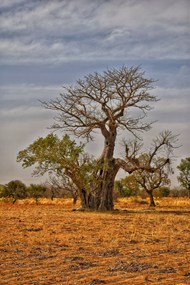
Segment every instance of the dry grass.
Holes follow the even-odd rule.
[[[19,201],[14,205],[7,203],[0,203],[0,275],[0,285],[9,285],[56,285],[66,284],[70,285],[120,284],[139,285],[148,284],[175,285],[190,284],[190,200],[169,198],[156,200],[158,206],[155,210],[151,209],[140,199],[119,199],[115,207],[124,210],[111,213],[72,212],[72,200],[41,200],[39,205],[35,205],[34,201]]]

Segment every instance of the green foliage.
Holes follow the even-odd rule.
[[[117,180],[115,183],[115,189],[118,193],[120,197],[126,197],[135,196],[139,194],[139,187],[133,176],[134,175],[129,175],[131,176],[126,176],[126,177],[120,180]]]
[[[28,148],[22,151],[20,151],[17,157],[17,161],[20,162],[22,161],[22,167],[26,168],[33,165],[37,165],[34,172],[33,175],[39,174],[43,174],[48,171],[54,169],[58,172],[65,168],[67,169],[74,162],[78,161],[80,155],[83,150],[83,145],[77,146],[75,142],[70,140],[69,136],[65,135],[61,140],[56,135],[50,134],[44,138],[40,138],[33,142],[35,143],[30,144]]]
[[[163,187],[159,187],[159,188],[155,190],[155,196],[162,197],[168,197],[170,194],[170,188],[165,186],[161,186]]]
[[[170,194],[170,188],[165,186],[166,187],[162,186],[164,187],[160,187],[159,190],[160,193],[162,197],[168,197]]]
[[[31,166],[35,166],[35,171],[34,169],[33,175],[42,175],[46,173],[53,174],[59,177],[63,177],[64,175],[70,178],[75,185],[80,189],[86,189],[86,191],[91,190],[87,188],[90,187],[92,176],[90,175],[96,166],[95,162],[88,155],[84,153],[84,145],[82,144],[77,145],[75,141],[71,140],[68,135],[64,135],[61,139],[56,135],[50,134],[43,138],[41,137],[28,146],[25,150],[20,151],[17,157],[17,161],[22,163],[23,169]]]
[[[138,184],[133,174],[126,176],[123,180],[122,178],[122,183],[127,190],[128,196],[135,196],[139,194],[140,193],[140,189]]]
[[[2,191],[3,191],[5,187],[4,185],[0,184],[0,194],[1,192]]]
[[[36,201],[37,204],[38,200],[38,199],[43,197],[46,190],[46,187],[42,185],[34,184],[30,184],[30,185],[27,189],[27,194],[29,198],[34,198]]]
[[[177,167],[180,172],[179,176],[177,177],[179,182],[181,183],[179,184],[190,192],[190,161],[190,157],[188,157],[184,159],[181,159],[180,165],[178,166]],[[190,194],[189,192],[189,197],[190,195]]]
[[[5,189],[5,185],[0,185],[0,198],[4,197]]]
[[[23,199],[27,197],[26,185],[20,181],[18,180],[12,180],[2,188],[0,193],[0,197],[4,197],[11,198],[13,201],[14,204],[18,199]]]

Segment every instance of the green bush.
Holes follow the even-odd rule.
[[[27,194],[29,198],[33,198],[37,201],[35,202],[38,203],[38,199],[44,197],[44,194],[46,190],[46,187],[42,185],[35,184],[31,184],[27,189]]]
[[[115,186],[114,189],[118,196],[121,197],[126,197],[135,196],[137,195],[137,191],[133,189],[128,187],[125,185],[124,184],[122,180],[118,180],[115,182]]]
[[[163,198],[164,197],[168,197],[170,194],[170,188],[168,187],[164,187],[164,186],[160,188],[159,187],[159,191]]]
[[[0,193],[0,197],[11,198],[14,204],[18,199],[23,199],[27,197],[26,185],[22,182],[19,180],[13,180],[11,181],[3,187],[1,187]]]
[[[170,188],[165,186],[164,186],[162,187],[161,187],[155,190],[155,196],[160,197],[168,197],[170,194]]]

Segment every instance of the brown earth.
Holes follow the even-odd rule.
[[[190,284],[190,200],[169,198],[157,201],[158,207],[154,210],[149,208],[145,202],[138,199],[121,199],[115,206],[123,210],[110,213],[100,213],[72,211],[72,202],[68,200],[56,200],[52,203],[44,200],[38,206],[29,201],[18,202],[14,205],[7,203],[0,202],[0,285],[59,285],[63,284],[76,285],[116,284],[141,285],[145,284],[174,285]]]

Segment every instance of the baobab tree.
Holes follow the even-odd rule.
[[[162,133],[162,139],[158,138],[159,147],[153,148],[149,154],[149,160],[143,164],[139,158],[139,146],[136,140],[140,138],[138,134],[151,130],[152,122],[146,122],[146,117],[149,110],[151,110],[151,103],[158,100],[156,96],[150,94],[154,80],[145,77],[145,73],[141,71],[141,67],[134,67],[128,68],[123,66],[118,69],[108,69],[101,74],[97,73],[87,75],[83,80],[78,80],[76,84],[72,86],[63,86],[64,91],[58,98],[42,102],[42,105],[47,109],[56,111],[57,115],[52,128],[58,130],[62,130],[79,138],[85,138],[88,142],[94,138],[94,131],[99,130],[104,142],[102,153],[96,161],[96,166],[91,174],[93,178],[89,180],[89,184],[85,186],[81,190],[83,194],[83,207],[99,210],[113,210],[114,206],[113,201],[113,192],[115,177],[120,169],[124,169],[129,174],[138,169],[145,169],[149,172],[154,172],[160,167],[170,163],[170,157],[176,142],[176,137],[169,131]],[[135,142],[125,143],[125,157],[121,158],[114,157],[114,153],[117,135],[125,131],[132,134],[135,138]],[[159,164],[155,166],[154,161],[162,150],[166,151],[164,158]]]

